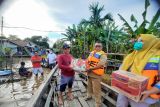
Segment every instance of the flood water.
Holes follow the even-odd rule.
[[[43,68],[44,72],[44,76],[43,77],[39,74],[37,79],[34,74],[33,76],[32,74],[32,77],[25,79],[27,80],[22,80],[18,82],[8,83],[1,85],[0,86],[0,107],[25,107],[25,106],[29,100],[44,80],[46,80],[48,73],[49,75],[50,70],[46,68]],[[17,69],[15,68],[14,67],[19,65],[17,64],[20,60],[21,59],[16,59],[13,61],[15,61],[14,63],[13,68],[14,72],[18,73]],[[27,62],[26,66],[31,66],[31,61],[30,63],[29,59],[25,59],[22,61]],[[21,78],[18,76],[17,74],[17,78]],[[30,70],[31,72],[31,69]]]

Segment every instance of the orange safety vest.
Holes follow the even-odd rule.
[[[142,73],[142,75],[148,77],[149,79],[147,89],[150,90],[159,80],[160,82],[160,71],[158,70],[160,70],[159,66],[160,56],[157,56],[150,58],[151,59],[147,62],[148,66],[151,66],[147,68],[149,69],[146,68],[148,67],[145,67]],[[160,99],[160,93],[156,94],[151,94],[150,97],[154,99]],[[158,65],[158,69],[157,67]]]
[[[102,54],[105,54],[103,51],[97,52],[92,51],[89,56],[88,59],[88,66],[89,68],[92,67],[98,66],[96,65],[100,62],[100,58]],[[92,69],[93,73],[94,73],[100,76],[104,74],[104,67],[101,67],[101,68],[93,70]]]

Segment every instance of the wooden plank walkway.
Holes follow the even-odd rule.
[[[58,105],[58,95],[60,83],[60,68],[59,70],[56,66],[50,73],[48,76],[48,78],[39,88],[36,93],[28,103],[26,107],[95,107],[95,103],[94,99],[87,101],[85,101],[85,99],[87,92],[86,86],[87,86],[86,78],[85,76],[87,75],[83,74],[81,75],[82,77],[78,76],[80,75],[76,73],[75,78],[74,84],[73,85],[72,92],[74,96],[74,99],[72,100],[68,100],[67,93],[67,88],[66,90],[63,94],[63,101],[64,99],[63,105]],[[110,86],[104,83],[101,83],[102,87],[102,93],[101,91],[102,97],[102,102],[103,102],[101,107],[115,107],[116,105],[116,101],[118,93],[117,90],[114,89]],[[150,106],[153,107],[160,107],[159,105],[155,105],[157,106]],[[49,86],[50,86],[50,88],[46,88]],[[46,100],[45,98],[46,95]],[[83,77],[84,75],[84,79]]]
[[[74,99],[70,101],[69,99],[68,101],[67,92],[67,88],[66,90],[63,95],[64,95],[63,98],[64,102],[63,105],[59,106],[60,107],[95,107],[94,104],[95,106],[94,102],[95,104],[94,100],[86,101],[85,100],[87,90],[86,89],[85,85],[83,83],[83,79],[78,76],[80,75],[76,74],[75,76],[75,80],[72,88],[72,93],[74,97]],[[60,79],[60,75],[56,77],[58,78],[56,79]],[[58,81],[59,83],[59,80]]]

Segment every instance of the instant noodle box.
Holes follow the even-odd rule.
[[[118,92],[123,94],[129,98],[137,102],[139,101],[141,96],[141,91],[142,93],[145,89],[146,90],[148,79],[149,78],[139,75],[129,72],[120,70],[117,71],[114,71],[111,76],[112,77],[111,84],[113,88],[117,89]]]

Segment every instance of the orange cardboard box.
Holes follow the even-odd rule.
[[[113,87],[119,91],[119,93],[121,93],[128,97],[129,98],[137,102],[139,101],[141,96],[141,91],[142,93],[145,89],[146,90],[147,85],[148,81],[148,78],[143,76],[138,75],[130,72],[119,70],[118,71],[114,71],[111,76],[112,78],[111,83],[112,87]]]

